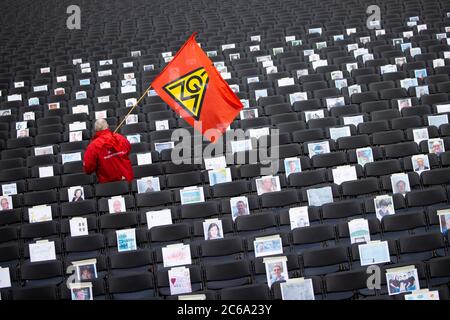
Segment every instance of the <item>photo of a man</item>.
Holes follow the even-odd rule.
[[[126,210],[125,201],[123,197],[115,197],[117,198],[112,198],[108,200],[109,213],[118,213],[125,212]]]
[[[269,288],[276,282],[285,281],[289,279],[287,268],[286,261],[284,257],[279,257],[275,258],[265,258],[264,260],[266,272],[267,281]],[[266,259],[268,259],[271,261],[266,261]]]
[[[406,185],[405,181],[401,180],[399,180],[398,182],[397,180],[396,186],[397,192],[403,194],[407,191],[405,191],[406,189]]]
[[[250,213],[248,201],[247,197],[243,196],[239,197],[236,197],[230,198],[230,205],[232,216],[233,221],[237,219],[236,218],[240,216],[249,215]]]
[[[406,174],[399,173],[401,174],[393,174],[391,177],[391,184],[393,192],[394,193],[398,193],[404,195],[407,193],[405,192],[409,192],[412,190],[410,189],[409,176]]]
[[[146,183],[146,187],[144,192],[146,193],[155,191],[153,187],[153,183],[152,180],[147,180]]]
[[[122,212],[121,204],[119,200],[115,200],[113,203],[113,205],[114,213],[118,213]]]
[[[266,176],[259,179],[256,179],[257,193],[258,195],[262,195],[262,194],[271,192],[280,191],[280,186],[279,177],[277,176]]]
[[[144,178],[137,180],[138,193],[148,193],[158,191],[160,191],[159,178],[155,177],[146,177],[148,178]]]
[[[285,173],[286,171],[286,178],[288,178],[290,174],[294,173],[301,172],[301,170],[300,159],[296,158],[288,158],[284,159]]]
[[[390,196],[379,196],[374,199],[375,205],[376,217],[381,221],[383,217],[394,214],[396,212],[395,211],[393,203],[393,198]]]
[[[387,201],[383,200],[379,202],[379,208],[377,212],[380,217],[384,217],[385,216],[390,215],[389,207],[389,203]]]
[[[4,211],[13,209],[12,202],[12,198],[9,196],[3,196],[1,197],[0,198],[0,207],[1,211]]]
[[[427,170],[430,170],[429,160],[427,155],[416,155],[418,156],[413,156],[412,159],[413,170],[416,172],[420,173]]]
[[[443,140],[441,139],[429,139],[428,142],[429,152],[434,154],[439,155],[445,151],[444,146]]]
[[[282,273],[282,268],[280,264],[275,264],[272,269],[272,274],[271,281],[272,285],[274,282],[280,281],[284,281],[285,279]]]
[[[288,167],[290,172],[295,172],[296,170],[296,165],[295,161],[289,161],[289,167]]]

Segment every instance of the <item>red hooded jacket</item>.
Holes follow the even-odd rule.
[[[131,147],[130,143],[126,138],[119,134],[113,133],[108,129],[96,132],[84,155],[83,166],[85,173],[90,174],[96,172],[98,182],[102,183],[115,181],[126,180],[130,182],[133,178],[133,172],[131,163],[128,157]]]

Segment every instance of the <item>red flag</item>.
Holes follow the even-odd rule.
[[[201,132],[208,140],[213,141],[225,132],[227,128],[243,107],[242,103],[216,69],[211,61],[199,46],[195,39],[196,33],[194,33],[177,53],[172,60],[163,70],[153,82],[151,86],[165,102],[192,126],[198,130],[201,124]]]

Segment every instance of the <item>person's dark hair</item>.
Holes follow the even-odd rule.
[[[90,274],[92,273],[91,270],[90,266],[84,266],[86,267],[82,268],[81,272],[84,273],[86,272]]]
[[[74,195],[75,197],[78,191],[82,194],[81,195],[82,197],[83,193],[82,189],[78,188],[76,190],[75,188]]]
[[[379,203],[379,207],[380,206],[388,207],[389,206],[389,202],[385,200],[381,200]]]
[[[412,276],[410,276],[406,281],[406,287],[408,288],[412,286],[414,286],[415,282],[415,278]]]

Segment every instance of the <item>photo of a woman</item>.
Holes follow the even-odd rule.
[[[208,233],[207,240],[211,240],[218,239],[222,238],[219,226],[215,223],[211,223],[208,228]]]
[[[218,219],[208,219],[203,222],[203,226],[204,238],[205,240],[209,240],[222,239],[223,237],[223,232],[222,221]]]
[[[83,190],[79,188],[75,189],[72,200],[71,202],[82,201],[84,200]]]

